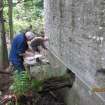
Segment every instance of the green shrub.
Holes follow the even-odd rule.
[[[34,80],[30,80],[29,75],[26,71],[24,71],[20,73],[16,72],[13,77],[13,81],[14,79],[13,83],[10,88],[12,91],[14,93],[19,96],[21,95],[28,94],[26,93],[33,90],[37,91],[41,90],[42,84],[43,82],[38,80],[32,79]]]
[[[36,81],[35,79],[31,81],[31,86],[33,90],[37,91],[41,91],[43,83],[43,81],[37,80]]]
[[[13,81],[14,80],[12,85],[11,88],[13,92],[17,95],[22,95],[29,91],[30,89],[30,82],[29,77],[27,72],[18,73],[16,72],[13,77]]]

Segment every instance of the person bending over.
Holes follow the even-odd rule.
[[[45,46],[45,42],[48,41],[48,37],[42,36],[40,37],[36,37],[32,40],[30,45],[33,51],[38,53],[42,52],[41,51],[39,48],[40,45],[43,49],[47,50],[47,47]]]
[[[30,45],[33,51],[34,52],[38,54],[39,52],[39,55],[41,51],[39,47],[41,46],[44,50],[47,50],[47,47],[45,46],[45,42],[48,41],[48,38],[43,35],[44,36],[38,37],[36,37],[32,40]],[[36,58],[36,62],[41,63],[42,61],[38,58]],[[46,55],[45,53],[44,55]]]
[[[27,54],[25,52],[28,48],[27,40],[28,41],[29,41],[33,39],[34,38],[34,34],[31,32],[29,31],[25,33],[21,33],[19,34],[15,37],[14,38],[12,42],[11,48],[9,56],[9,60],[12,65],[13,65],[14,69],[18,71],[19,72],[26,70],[25,69],[23,62],[24,62],[23,57]]]

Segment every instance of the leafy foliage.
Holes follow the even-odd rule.
[[[12,85],[12,90],[15,94],[19,95],[24,94],[30,89],[30,82],[28,74],[24,72],[20,73],[19,73],[15,72],[17,73],[13,76],[14,81]]]
[[[31,86],[33,90],[37,91],[41,91],[42,89],[43,81],[36,80],[32,80],[31,82]]]
[[[14,33],[16,33],[23,29],[25,29],[31,25],[32,25],[32,30],[36,32],[37,33],[41,33],[39,32],[43,31],[43,0],[22,0],[24,1],[19,3],[13,7],[13,25]],[[5,6],[4,11],[4,17],[6,21],[6,25],[4,26],[6,26],[6,30],[7,32],[9,31],[8,20],[8,6]],[[8,4],[7,0],[4,0],[5,4]],[[19,0],[14,0],[16,1],[12,0],[15,2],[13,4],[17,2]]]
[[[26,71],[24,71],[21,73],[16,72],[13,77],[14,81],[10,88],[13,92],[14,93],[19,96],[22,95],[23,95],[32,90],[39,91],[40,90],[43,83],[42,81],[37,80],[33,79],[35,80],[30,80],[29,75]]]

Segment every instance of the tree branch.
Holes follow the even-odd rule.
[[[3,9],[3,7],[1,7],[0,10],[1,12]]]
[[[19,4],[20,3],[25,1],[23,0],[19,0],[15,5]]]

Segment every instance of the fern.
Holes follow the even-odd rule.
[[[30,84],[30,80],[27,72],[25,71],[21,73],[18,73],[16,72],[13,77],[14,82],[13,82],[12,86],[12,90],[15,94],[20,95],[22,95],[29,91],[31,87],[30,86],[31,82]]]
[[[19,96],[22,95],[23,95],[32,90],[37,91],[41,90],[42,88],[41,89],[43,82],[38,80],[33,79],[35,80],[30,80],[29,75],[26,71],[19,73],[17,72],[14,74],[13,79],[14,80],[12,86],[11,84],[11,89],[13,92],[14,93]]]

